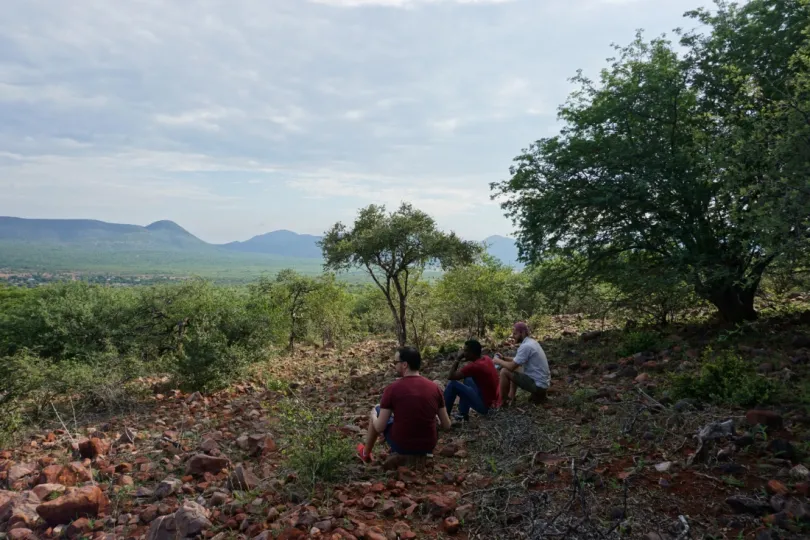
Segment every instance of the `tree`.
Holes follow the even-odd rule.
[[[338,271],[361,268],[368,272],[377,287],[383,292],[395,323],[395,329],[399,343],[403,345],[407,342],[408,330],[407,308],[409,295],[426,268],[437,267],[445,269],[461,264],[470,264],[482,249],[478,244],[461,240],[453,233],[446,234],[437,228],[435,222],[429,215],[414,208],[409,204],[403,203],[397,211],[387,214],[384,206],[371,205],[361,210],[351,230],[341,223],[335,224],[325,235],[321,243],[327,269]]]
[[[284,269],[276,277],[275,287],[271,289],[279,298],[285,312],[289,326],[289,333],[288,348],[292,352],[296,341],[302,339],[306,334],[310,306],[308,297],[318,290],[319,284],[313,279],[302,275],[290,269]]]
[[[453,326],[461,326],[466,328],[470,336],[484,337],[488,328],[492,328],[496,324],[505,324],[509,318],[517,299],[517,288],[518,284],[513,271],[492,257],[484,255],[481,263],[473,265],[452,269],[443,276],[439,284],[439,294],[448,318]]]
[[[805,0],[753,0],[743,7],[721,3],[716,17],[703,12],[692,13],[712,28],[711,35],[689,34],[682,41],[691,51],[680,59],[668,41],[659,38],[645,44],[639,36],[594,83],[579,73],[573,80],[580,85],[559,112],[566,125],[559,136],[539,140],[515,159],[510,179],[491,186],[518,227],[521,258],[536,263],[553,256],[584,257],[590,277],[602,277],[619,255],[643,255],[656,266],[688,282],[700,296],[714,304],[725,319],[735,321],[755,318],[754,297],[765,269],[787,249],[805,249],[810,211],[807,139],[807,101],[800,102],[802,77],[808,72],[801,56],[808,10]],[[787,40],[771,50],[767,43],[781,39]]]

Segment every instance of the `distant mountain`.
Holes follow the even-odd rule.
[[[518,261],[518,250],[514,239],[496,235],[485,238],[484,242],[487,247],[487,252],[494,257],[500,260],[503,264],[517,268],[522,268],[524,264]]]
[[[203,250],[212,247],[171,221],[160,221],[145,227],[134,225],[116,224],[93,220],[31,219],[0,217],[0,240],[33,244],[56,244],[83,247],[105,248],[123,250],[139,249],[162,250],[188,249]]]
[[[279,230],[254,237],[244,242],[234,242],[223,245],[223,248],[233,251],[279,255],[301,258],[322,258],[322,251],[318,244],[322,237],[304,234],[299,234],[286,230]]]

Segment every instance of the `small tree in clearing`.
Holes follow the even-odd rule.
[[[405,345],[407,338],[407,308],[408,296],[426,268],[437,267],[444,269],[473,262],[483,248],[479,244],[462,240],[453,233],[444,233],[437,228],[434,220],[428,214],[413,208],[409,203],[403,203],[397,211],[387,214],[384,206],[372,205],[360,210],[353,227],[349,229],[341,223],[335,224],[325,235],[321,242],[326,268],[337,272],[357,268],[364,268],[384,295],[395,322],[395,328],[400,345]]]

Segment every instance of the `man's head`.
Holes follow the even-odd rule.
[[[418,350],[412,347],[403,347],[398,349],[395,356],[395,367],[397,372],[401,377],[408,370],[416,372],[421,368],[421,356]]]
[[[513,338],[518,344],[523,342],[525,338],[529,337],[530,333],[528,325],[524,322],[516,322],[513,328]]]
[[[480,342],[476,340],[469,340],[465,342],[464,347],[463,353],[466,360],[470,361],[474,361],[480,358],[482,354],[482,346]]]

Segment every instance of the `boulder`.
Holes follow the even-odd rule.
[[[33,493],[42,501],[46,501],[54,494],[58,494],[60,495],[64,493],[66,489],[66,487],[60,484],[41,484],[33,488]]]
[[[32,530],[25,528],[16,528],[8,531],[8,540],[37,540],[37,537]]]
[[[152,521],[146,540],[175,540],[198,536],[206,529],[212,526],[209,520],[210,514],[205,508],[193,501],[187,501],[173,514],[162,516]]]
[[[159,500],[166,498],[180,491],[183,482],[174,478],[166,478],[158,485],[154,492],[154,497]]]
[[[109,503],[106,497],[99,487],[95,486],[86,487],[70,490],[64,495],[54,500],[40,504],[36,509],[37,513],[51,526],[66,524],[77,518],[82,517],[96,518],[101,513],[105,511]]]
[[[9,529],[16,528],[29,528],[34,529],[39,521],[39,515],[37,512],[37,507],[40,503],[39,499],[34,493],[30,492],[15,493],[3,505],[0,498],[0,522],[7,521]]]

